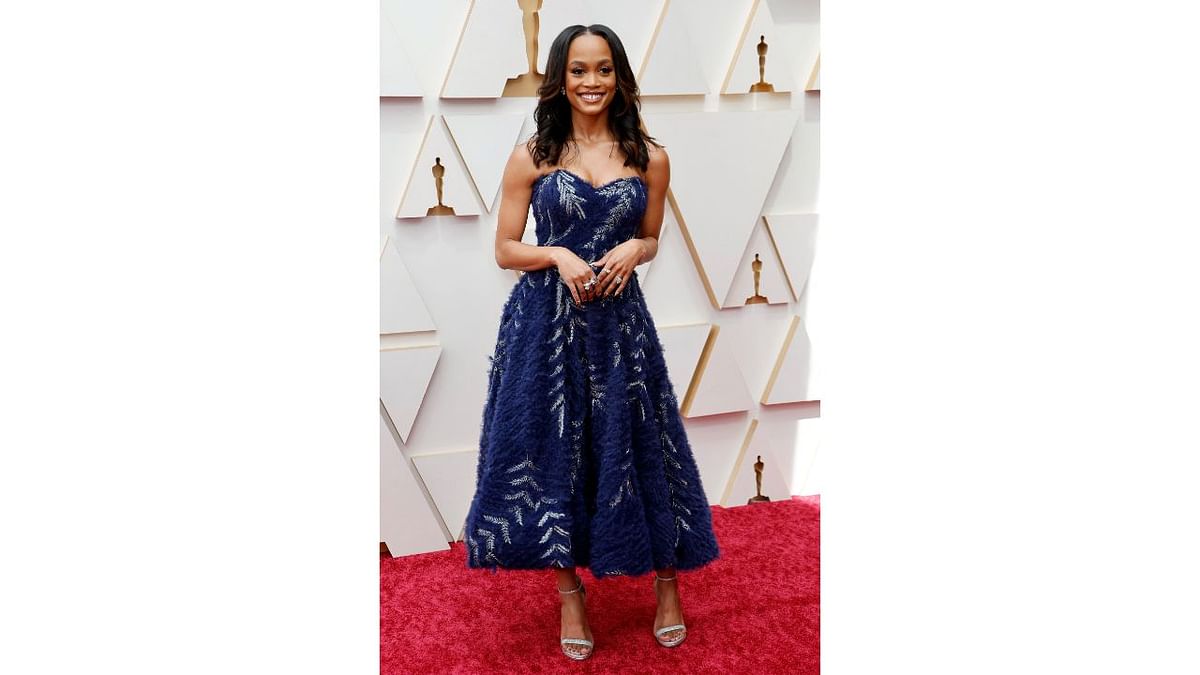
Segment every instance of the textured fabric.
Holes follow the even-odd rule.
[[[467,567],[527,569],[582,566],[596,576],[637,575],[666,567],[694,569],[719,557],[709,506],[679,412],[659,340],[635,271],[621,294],[575,306],[555,267],[526,273],[514,286],[504,306],[490,369],[481,429],[475,493],[466,520]],[[568,170],[558,169],[535,180],[531,202],[539,246],[563,246],[591,263],[636,234],[646,207],[646,186],[638,176],[619,178],[597,188]]]

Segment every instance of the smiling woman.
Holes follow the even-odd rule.
[[[609,80],[616,79],[613,75],[614,69],[611,58],[603,57],[598,64],[590,65],[578,59],[573,60],[569,66],[569,78],[573,84],[579,83],[580,88],[572,87],[584,104],[600,104],[606,100],[612,88],[607,86]],[[583,40],[576,49],[582,53],[589,41]],[[585,80],[586,75],[590,72],[599,73],[596,77]]]
[[[654,141],[640,129],[639,89],[621,40],[606,26],[594,24],[587,27],[580,25],[568,27],[554,40],[547,62],[547,73],[539,92],[539,103],[534,115],[538,131],[529,146],[534,172],[543,164],[574,166],[579,173],[585,173],[594,185],[627,173],[625,167],[633,167],[643,172],[650,169],[650,144]],[[587,173],[586,167],[593,167],[599,174]]]
[[[584,607],[584,587],[575,567],[587,566],[595,577],[655,573],[654,588],[659,603],[652,632],[660,645],[673,648],[686,637],[676,572],[704,566],[719,557],[709,504],[684,427],[655,325],[651,317],[634,267],[656,256],[670,174],[667,152],[642,131],[637,84],[620,40],[606,25],[570,26],[553,41],[535,115],[537,134],[515,148],[505,169],[494,253],[499,267],[525,271],[504,305],[491,366],[481,433],[475,492],[465,524],[468,568],[554,569],[562,604],[560,637],[564,654],[578,660],[590,657],[594,643]],[[521,241],[531,207],[536,225],[537,245]]]

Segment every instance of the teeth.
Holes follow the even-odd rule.
[[[597,101],[601,99],[604,94],[581,94],[581,98],[591,101]]]

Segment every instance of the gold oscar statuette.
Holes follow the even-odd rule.
[[[517,0],[518,5],[522,12],[522,20],[525,40],[528,71],[514,78],[507,79],[502,95],[504,97],[519,97],[535,96],[544,79],[544,75],[537,72],[538,50],[538,36],[540,20],[538,13],[542,4],[542,0]]]
[[[762,476],[764,465],[761,456],[757,456],[757,460],[754,465],[756,484],[756,495],[752,497],[748,500],[747,504],[751,504],[757,502],[770,502],[769,497],[762,495]]]
[[[755,257],[752,266],[754,278],[754,294],[745,300],[745,304],[764,304],[768,303],[768,298],[760,294],[760,286],[761,272],[763,263],[759,258],[759,254],[755,252]]]
[[[451,207],[443,204],[443,190],[445,167],[440,164],[440,157],[436,157],[432,170],[435,181],[438,200],[437,205],[427,210],[427,216],[444,215],[455,215],[455,210]]]
[[[768,46],[765,42],[765,36],[760,35],[760,41],[757,45],[760,78],[758,82],[754,84],[750,87],[750,92],[774,92],[773,84],[764,81],[766,57]]]

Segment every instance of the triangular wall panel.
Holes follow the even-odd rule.
[[[764,404],[775,404],[811,400],[808,393],[809,383],[810,343],[802,321],[799,316],[793,316],[779,353],[776,362],[760,400]]]
[[[447,529],[456,540],[460,539],[471,500],[474,494],[474,482],[478,461],[478,449],[469,450],[413,455],[412,460],[421,478],[432,497]]]
[[[421,489],[407,460],[403,455],[381,414],[380,423],[380,536],[393,557],[448,549],[447,539]]]
[[[712,329],[710,323],[678,326],[658,327],[658,333],[669,377],[674,387],[676,397],[682,407],[691,386],[702,354]]]
[[[748,432],[748,425],[751,421],[746,413],[730,415],[685,419],[689,444],[693,452],[709,504],[719,506],[740,448]]]
[[[719,326],[714,326],[705,347],[692,388],[683,404],[682,413],[686,418],[749,410],[754,404],[733,352],[736,347],[730,340],[720,340]]]
[[[823,485],[822,459],[824,454],[821,450],[821,437],[822,423],[820,417],[796,420],[795,460],[796,464],[793,476],[794,493],[798,495],[821,495]]]
[[[674,208],[666,208],[664,216],[664,222],[657,254],[648,267],[652,270],[645,274],[639,272],[639,280],[645,296],[648,308],[660,325],[687,325],[709,322],[712,310],[712,304],[700,269],[676,217]]]
[[[498,0],[473,0],[471,4],[443,86],[439,95],[443,98],[497,98],[502,96],[507,79],[526,72],[528,68],[522,13],[518,3]],[[542,48],[548,49],[549,43],[545,42]]]
[[[648,131],[669,146],[672,180],[668,196],[681,219],[681,229],[696,260],[713,307],[721,308],[720,299],[727,297],[733,278],[756,223],[799,115],[797,110],[719,113],[665,113],[644,115]]]
[[[407,268],[392,242],[388,241],[384,246],[380,261],[380,334],[389,334],[437,330],[433,320]]]
[[[526,114],[512,114],[472,115],[445,115],[444,118],[452,139],[464,159],[469,173],[486,209],[490,212],[500,190],[504,169],[514,147],[519,141]]]
[[[455,216],[479,215],[478,200],[466,167],[439,116],[430,118],[419,150],[401,196],[400,204],[396,214],[397,218],[423,218],[428,216],[428,210],[438,204],[437,185],[433,167],[438,163],[444,167],[442,204],[453,208]]]
[[[403,442],[409,443],[409,436],[442,350],[438,345],[380,350],[381,379],[380,384],[380,397]]]
[[[721,91],[725,94],[750,93],[751,86],[760,81],[759,56],[758,52],[760,41],[766,46],[765,62],[761,78],[772,86],[775,93],[791,92],[797,89],[791,70],[792,59],[788,51],[788,42],[781,31],[777,31],[767,2],[757,0],[755,8],[732,62]]]
[[[782,473],[783,467],[777,460],[778,455],[771,446],[768,433],[751,433],[740,451],[722,501],[723,505],[729,507],[746,505],[749,499],[758,493],[755,466],[760,457],[763,463],[761,494],[773,501],[790,500],[790,491]]]
[[[755,295],[754,265],[756,258],[761,264],[758,287],[758,294],[767,298],[766,304],[785,304],[791,300],[791,295],[784,269],[761,217],[755,226],[732,284],[723,304],[725,308],[745,306],[750,297]]]
[[[734,55],[751,15],[756,0],[676,0],[672,5],[672,14],[677,11],[685,18],[694,49],[695,61],[703,71],[710,93],[720,93]]]
[[[793,297],[798,300],[803,293],[810,275],[814,258],[818,220],[818,214],[774,214],[763,218],[783,264]]]
[[[380,0],[381,17],[385,16],[390,20],[419,81],[422,96],[436,97],[444,84],[446,73],[461,35],[464,23],[471,0],[439,0],[435,2],[415,2],[411,0]]]
[[[380,95],[390,97],[419,97],[423,94],[417,74],[404,46],[404,42],[396,27],[388,7],[393,3],[383,2],[379,16],[380,30]]]
[[[642,96],[665,95],[704,95],[710,93],[707,81],[694,52],[694,44],[690,35],[686,17],[677,6],[679,1],[666,3],[663,8],[657,31],[644,66],[638,78],[638,85]]]

